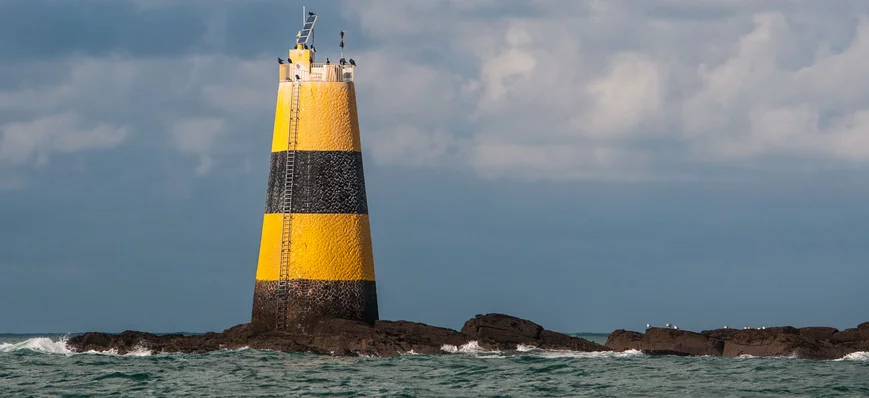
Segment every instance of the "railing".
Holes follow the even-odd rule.
[[[285,81],[320,82],[353,82],[355,73],[353,65],[347,64],[343,65],[332,63],[328,64],[322,63],[312,63],[310,72],[304,66],[298,65],[288,65],[289,69]]]

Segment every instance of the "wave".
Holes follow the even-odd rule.
[[[94,355],[103,355],[129,357],[144,357],[157,356],[178,355],[177,353],[155,352],[143,346],[135,346],[124,354],[119,356],[117,349],[112,349],[104,351],[91,350],[83,352],[74,352],[67,346],[68,336],[63,336],[55,341],[48,337],[33,337],[21,342],[11,343],[0,342],[0,353],[9,353],[19,351],[30,351],[45,354],[56,354],[69,356],[89,354]],[[222,349],[208,354],[214,354],[246,351],[251,349],[246,346],[236,349]]]
[[[862,351],[864,352],[855,352],[847,355],[841,358],[834,361],[854,361],[869,362],[869,352]]]
[[[741,354],[733,358],[740,359],[800,359],[794,352],[790,355],[768,356],[757,356],[749,354]]]
[[[0,343],[0,353],[7,353],[19,351],[28,351],[46,354],[72,355],[85,354],[90,354],[111,355],[136,357],[151,356],[152,352],[146,348],[139,346],[135,347],[130,351],[123,355],[118,355],[115,349],[104,351],[96,351],[92,350],[81,353],[74,352],[67,346],[68,336],[64,336],[55,341],[48,337],[35,337],[16,343]]]
[[[50,354],[74,354],[67,346],[67,338],[63,337],[55,341],[47,337],[35,337],[16,343],[0,343],[0,353],[20,351],[27,350],[35,352]]]
[[[492,350],[487,350],[481,347],[477,341],[471,341],[460,346],[450,345],[444,345],[440,348],[444,353],[474,356],[480,358],[502,358],[518,356],[531,356],[547,358],[625,358],[646,356],[640,350],[629,350],[622,352],[586,352],[563,350],[553,350],[541,349],[530,345],[518,344],[515,350],[502,351]],[[155,353],[147,348],[140,346],[135,347],[123,355],[119,355],[116,349],[105,351],[90,351],[79,353],[74,352],[67,346],[68,336],[64,336],[54,340],[48,337],[33,337],[21,342],[11,343],[0,342],[0,353],[9,353],[19,351],[28,351],[46,354],[65,355],[82,355],[89,354],[131,357],[148,357],[156,355],[174,355],[170,353]],[[850,361],[869,362],[869,352],[863,351],[849,354],[833,361]],[[761,359],[766,358],[795,359],[797,356],[761,357],[744,354],[735,358],[739,359]],[[240,352],[250,350],[249,346],[236,349],[223,349],[213,353],[219,353]],[[404,354],[411,355],[419,355],[411,351]]]
[[[541,349],[530,345],[518,344],[514,352],[491,351],[483,349],[476,341],[471,341],[461,346],[449,345],[442,345],[441,350],[447,353],[454,354],[464,354],[484,358],[504,358],[510,356],[534,356],[546,358],[626,358],[630,357],[645,356],[640,350],[629,350],[622,352],[586,352],[563,350],[553,350]]]
[[[441,347],[442,351],[453,354],[499,354],[501,351],[488,351],[484,349],[474,340],[460,346],[446,344]]]
[[[598,358],[625,358],[646,356],[640,350],[628,350],[621,352],[604,351],[594,352],[565,351],[557,350],[541,350],[541,351],[533,353],[534,355],[547,358],[591,358],[589,359]]]

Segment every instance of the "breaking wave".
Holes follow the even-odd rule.
[[[586,352],[563,350],[553,350],[541,349],[530,345],[518,344],[515,351],[492,351],[486,350],[479,345],[477,341],[471,341],[461,346],[449,345],[443,345],[440,350],[452,354],[464,354],[484,358],[502,358],[510,356],[534,356],[546,358],[627,358],[631,357],[644,356],[643,352],[636,350],[629,350],[622,352]]]
[[[622,352],[588,352],[540,349],[531,345],[518,344],[515,350],[498,351],[483,349],[476,340],[459,346],[453,345],[442,345],[441,350],[446,353],[472,356],[480,358],[502,358],[520,356],[532,356],[546,358],[625,358],[646,356],[640,350],[629,350]],[[120,356],[116,349],[105,351],[90,351],[79,353],[74,352],[67,346],[68,336],[64,336],[54,340],[48,337],[35,337],[19,342],[12,343],[0,342],[0,353],[8,353],[20,351],[29,351],[39,353],[71,356],[91,354],[130,357],[147,357],[157,355],[172,355],[167,353],[155,353],[146,347],[138,346]],[[869,352],[862,351],[852,353],[833,361],[848,361],[869,362]],[[744,354],[735,358],[739,359],[764,359],[776,358],[793,359],[797,356],[762,357]],[[250,350],[249,346],[236,349],[225,349],[218,352],[238,352]],[[411,351],[404,355],[420,355]]]
[[[70,350],[67,344],[68,337],[64,336],[55,341],[48,337],[35,337],[16,343],[0,343],[0,353],[4,353],[20,351],[29,351],[46,354],[74,355],[83,354],[118,355],[117,350],[114,349],[106,351],[95,351],[93,350],[81,353],[77,353]],[[122,356],[137,357],[151,356],[152,352],[144,347],[138,346]]]
[[[55,341],[47,337],[35,337],[16,343],[0,343],[0,353],[5,352],[10,352],[27,350],[35,352],[51,354],[74,354],[67,346],[67,338],[63,337]]]
[[[157,356],[176,355],[174,353],[156,352],[143,346],[136,346],[122,355],[118,354],[117,348],[104,351],[99,351],[91,350],[83,352],[74,352],[67,346],[68,336],[64,336],[54,340],[48,337],[33,337],[24,341],[12,343],[0,342],[0,353],[9,353],[19,351],[28,351],[45,354],[56,354],[69,356],[90,354],[129,357],[144,357]],[[223,349],[216,351],[210,354],[237,352],[251,350],[246,346],[236,349]]]
[[[869,362],[869,352],[855,352],[847,355],[841,358],[834,361],[854,361]]]
[[[486,350],[479,346],[478,341],[471,341],[463,345],[459,346],[446,344],[441,347],[442,351],[453,354],[500,354],[500,351],[490,351]]]

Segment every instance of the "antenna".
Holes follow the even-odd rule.
[[[344,30],[340,31],[340,42],[339,46],[341,50],[340,50],[342,60],[344,57]]]

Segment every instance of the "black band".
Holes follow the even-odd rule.
[[[291,213],[348,214],[368,214],[361,152],[353,151],[295,151],[295,155]],[[284,213],[283,193],[285,189],[286,172],[288,151],[272,152],[265,213]]]

